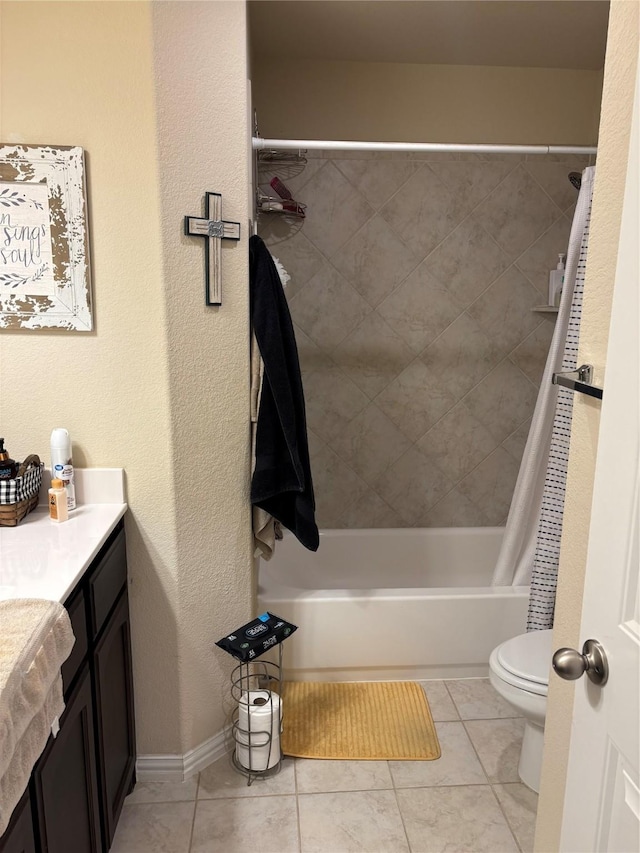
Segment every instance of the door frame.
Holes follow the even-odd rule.
[[[614,0],[611,4],[598,144],[598,158],[592,212],[578,363],[594,364],[594,384],[606,386],[605,365],[626,175],[638,56],[638,4]],[[553,640],[553,647],[578,647],[600,416],[600,402],[575,394]],[[535,843],[535,851],[554,851],[559,849],[572,719],[575,685],[552,676],[550,680],[545,735],[545,744]]]

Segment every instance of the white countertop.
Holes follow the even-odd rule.
[[[69,520],[62,523],[52,522],[46,508],[39,507],[31,513],[16,527],[0,527],[0,600],[20,598],[45,598],[63,603],[73,589],[127,509],[126,503],[114,504],[92,504],[78,506],[69,516]]]
[[[71,592],[127,509],[124,499],[123,469],[87,469],[76,471],[76,497],[91,501],[81,502],[69,515],[68,521],[59,524],[51,520],[46,506],[39,506],[15,527],[0,527],[0,600],[20,598],[43,598],[63,603]]]

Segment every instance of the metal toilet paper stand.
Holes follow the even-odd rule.
[[[231,693],[236,705],[232,715],[232,734],[235,745],[232,755],[232,761],[236,769],[247,778],[249,786],[254,779],[274,776],[280,771],[283,757],[280,742],[283,715],[281,696],[283,651],[281,643],[278,647],[278,662],[266,660],[239,663],[231,672]],[[252,705],[258,706],[263,719],[260,728],[252,727]],[[244,752],[248,759],[249,768],[238,760],[238,751]],[[261,695],[256,699],[251,699],[257,691]],[[263,764],[265,769],[255,769]]]

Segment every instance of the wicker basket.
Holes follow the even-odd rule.
[[[0,480],[0,526],[17,526],[24,518],[30,512],[37,507],[44,466],[36,454],[30,456],[21,463],[16,478],[12,479]]]

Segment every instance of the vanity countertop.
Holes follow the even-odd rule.
[[[0,600],[20,598],[43,598],[63,603],[73,589],[127,509],[126,503],[81,504],[70,513],[68,522],[58,523],[51,521],[46,507],[39,507],[31,513],[16,527],[0,527]]]
[[[51,474],[46,470],[40,495],[40,505],[15,527],[0,527],[0,600],[23,598],[42,598],[64,603],[126,510],[123,469],[75,469],[74,476],[78,505],[69,515],[68,521],[59,524],[50,519],[46,503]]]

